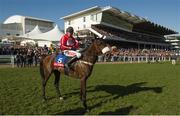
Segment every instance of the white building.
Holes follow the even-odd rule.
[[[85,29],[91,27],[91,24],[96,24],[101,22],[102,12],[99,11],[101,11],[99,7],[97,6],[90,8],[76,13],[66,16],[65,16],[60,19],[64,19],[64,26],[65,26],[64,28],[66,31],[67,27],[71,26],[74,27],[75,32],[76,31]]]
[[[50,20],[49,20],[38,18],[26,16],[16,15],[12,15],[14,16],[11,16],[5,20],[1,25],[0,23],[0,35],[17,35],[15,36],[23,35],[31,31],[38,25],[41,32],[46,32],[54,28],[54,22],[53,22]]]
[[[178,33],[173,30],[169,29],[165,27],[148,20],[147,19],[128,12],[122,10],[114,7],[109,6],[103,7],[95,6],[90,8],[59,18],[64,20],[64,30],[65,30],[70,26],[74,27],[75,33],[78,33],[79,37],[82,37],[91,36],[94,34],[100,37],[104,36],[107,40],[114,41],[120,46],[127,47],[127,45],[138,48],[138,49],[143,48],[150,49],[148,48],[162,49],[160,48],[165,49],[169,48],[170,44],[165,41],[165,39],[164,35],[174,34]]]
[[[113,27],[114,28],[121,29],[126,31],[130,31],[131,32],[133,27],[132,23],[137,23],[142,22],[147,20],[141,17],[137,16],[136,16],[127,12],[120,10],[110,6],[103,7],[95,6],[96,7],[89,8],[72,14],[65,16],[59,19],[64,19],[64,28],[66,31],[67,27],[72,26],[76,32],[88,29],[92,31],[91,26],[97,24],[101,24]],[[115,14],[116,14],[117,18],[115,16],[111,16]],[[119,17],[122,17],[122,20],[119,19]],[[98,33],[97,34],[98,36]]]
[[[53,21],[39,18],[32,17],[26,16],[17,15],[13,15],[8,18],[1,24],[0,25],[0,39],[7,38],[15,41],[15,39],[21,41],[21,45],[25,45],[28,43],[34,44],[36,43],[40,46],[46,45],[49,47],[52,42],[55,41],[59,41],[63,34],[64,34],[59,28]]]
[[[165,36],[166,40],[166,42],[168,42],[172,45],[172,49],[175,49],[180,51],[180,34],[173,34],[171,35],[167,35]]]

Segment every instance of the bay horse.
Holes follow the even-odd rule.
[[[82,53],[82,57],[72,64],[71,68],[68,75],[69,76],[80,80],[80,98],[86,111],[88,111],[86,101],[86,82],[89,76],[91,75],[93,68],[94,65],[97,60],[98,55],[102,55],[102,54],[110,51],[110,49],[106,43],[102,38],[93,38],[87,49],[83,52]],[[53,62],[55,61],[56,54],[52,54],[45,57],[40,60],[40,72],[42,79],[42,96],[44,100],[46,100],[45,91],[45,87],[48,80],[52,73],[54,73],[55,77],[54,85],[56,89],[56,93],[57,93],[60,99],[60,100],[64,98],[61,95],[59,88],[60,75],[61,73],[64,74],[64,68],[57,68],[53,66]]]

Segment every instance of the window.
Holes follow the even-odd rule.
[[[71,25],[71,21],[68,21],[68,25]]]
[[[86,25],[83,25],[83,28],[86,28]]]
[[[94,18],[92,14],[90,17],[91,20],[94,20]]]
[[[99,14],[96,14],[96,22],[97,20],[97,15]]]
[[[101,21],[101,17],[102,15],[103,14],[99,13],[97,14],[96,15],[96,21]]]
[[[95,21],[95,16],[97,15],[93,14],[92,14],[90,18],[91,18],[92,21]]]
[[[86,17],[83,17],[83,22],[86,22]]]

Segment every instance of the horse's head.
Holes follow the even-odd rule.
[[[97,38],[93,39],[93,43],[95,50],[97,52],[97,56],[98,55],[104,54],[111,51],[110,46],[107,44],[106,43],[104,39],[103,40],[103,36],[102,38]]]

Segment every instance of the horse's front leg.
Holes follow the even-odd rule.
[[[86,111],[88,111],[88,110],[86,102],[86,78],[82,78],[81,81],[81,91],[80,92],[81,96],[80,96],[83,103],[83,105]]]
[[[63,100],[63,98],[60,92],[59,86],[60,76],[60,72],[56,70],[54,70],[54,74],[55,78],[54,85],[56,90],[56,94],[57,93],[60,100]]]

